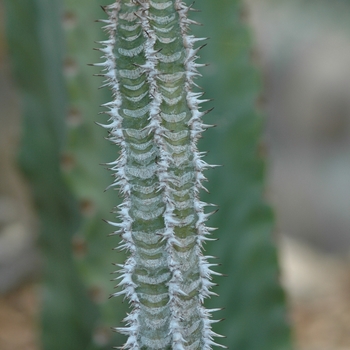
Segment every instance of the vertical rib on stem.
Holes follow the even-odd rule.
[[[210,214],[203,213],[207,204],[199,200],[199,194],[204,178],[203,170],[211,167],[201,159],[202,155],[197,149],[197,140],[208,125],[202,124],[201,117],[206,113],[199,110],[201,94],[192,92],[193,80],[198,74],[197,69],[195,43],[199,40],[188,34],[188,26],[193,23],[187,16],[189,8],[179,0],[118,0],[113,4],[104,8],[108,16],[105,28],[109,35],[108,40],[101,42],[104,61],[101,65],[106,78],[105,85],[111,88],[113,101],[106,104],[111,124],[103,126],[110,129],[110,140],[120,147],[120,158],[111,164],[117,180],[110,186],[118,186],[125,199],[118,209],[121,223],[110,223],[120,229],[114,233],[120,234],[123,240],[121,248],[130,251],[130,256],[121,268],[121,290],[113,295],[125,294],[132,305],[132,312],[124,319],[128,326],[115,329],[128,336],[124,349],[146,349],[207,350],[216,344],[212,339],[216,334],[211,330],[210,311],[203,307],[203,300],[212,294],[211,266],[200,250],[210,231],[205,222]]]

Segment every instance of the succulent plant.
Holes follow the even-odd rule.
[[[214,289],[221,297],[205,301],[208,310],[224,306],[216,315],[227,320],[213,325],[214,332],[228,336],[221,341],[230,348],[244,350],[291,349],[283,290],[279,286],[277,254],[271,236],[273,225],[272,212],[263,199],[264,162],[258,152],[263,120],[255,110],[255,102],[260,90],[259,76],[250,59],[251,39],[240,17],[242,3],[238,0],[202,1],[196,5],[204,12],[186,17],[191,7],[178,0],[123,0],[104,7],[108,16],[104,20],[108,38],[101,44],[104,61],[101,65],[108,89],[97,89],[99,83],[87,63],[96,62],[100,54],[91,50],[93,41],[103,37],[99,25],[92,21],[99,17],[97,5],[105,5],[105,1],[85,2],[81,0],[6,0],[7,34],[15,75],[22,93],[23,135],[20,162],[33,191],[33,199],[40,218],[41,244],[45,260],[42,311],[42,341],[44,349],[87,350],[108,349],[112,345],[122,346],[124,339],[119,334],[112,337],[108,327],[116,325],[126,311],[126,303],[122,304],[118,298],[107,299],[111,286],[107,276],[112,269],[111,262],[121,265],[121,284],[115,295],[124,294],[132,303],[132,311],[126,318],[127,325],[116,329],[127,335],[125,348],[180,349],[210,349],[213,345],[210,314],[202,304],[216,278],[210,279],[210,264],[202,254],[202,243],[209,238],[204,201],[220,204],[220,212],[210,218],[212,226],[218,226],[220,241],[207,245],[207,255],[220,257],[220,271],[230,277],[219,279],[220,285]],[[219,127],[207,131],[203,140],[199,140],[200,149],[209,150],[208,161],[225,167],[206,172],[210,194],[199,194],[207,165],[197,147],[197,141],[208,126],[201,120],[207,112],[199,110],[202,94],[193,90],[196,77],[210,97],[215,98],[215,122]],[[205,27],[191,27],[199,37],[211,36],[210,49],[201,50],[202,61],[211,63],[202,79],[198,74],[197,51],[202,45],[188,29],[196,20],[204,21]],[[111,144],[102,139],[107,132],[93,124],[97,117],[99,101],[105,101],[110,121],[106,126]],[[106,237],[110,230],[102,218],[117,226],[123,241],[120,247],[128,251],[129,257],[112,250],[114,239]],[[107,161],[117,179],[110,185],[109,173],[97,165]],[[109,185],[121,189],[123,200],[122,204],[114,191],[102,192]],[[116,223],[108,212],[114,205],[121,221]]]
[[[129,336],[124,348],[137,349],[210,349],[216,344],[212,337],[217,336],[211,329],[210,311],[203,306],[204,299],[214,293],[209,290],[212,286],[210,264],[207,256],[202,255],[202,246],[212,229],[204,225],[210,213],[205,213],[204,208],[209,205],[199,200],[199,191],[204,188],[202,182],[206,179],[202,172],[210,166],[203,159],[203,154],[197,150],[197,141],[209,126],[203,123],[201,117],[207,113],[200,110],[202,92],[193,92],[194,78],[199,75],[197,68],[204,65],[195,63],[200,46],[195,49],[195,44],[201,40],[189,34],[189,25],[195,23],[187,17],[190,7],[177,0],[170,1],[164,0],[146,1],[120,0],[104,8],[108,16],[104,27],[109,35],[107,40],[101,42],[104,62],[100,64],[104,73],[105,83],[112,91],[113,100],[105,104],[110,123],[103,126],[109,129],[109,139],[120,147],[120,157],[109,165],[117,177],[111,186],[118,186],[124,198],[124,202],[117,207],[121,223],[110,222],[122,237],[120,248],[129,251],[130,255],[121,268],[120,283],[122,289],[113,295],[126,295],[132,305],[132,312],[124,319],[128,327],[116,327],[118,331]]]

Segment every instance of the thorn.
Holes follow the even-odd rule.
[[[213,107],[203,112],[203,116],[209,113],[214,110],[215,107]]]
[[[202,49],[206,46],[207,46],[207,43],[206,43],[202,45],[197,48],[196,51],[197,52]]]

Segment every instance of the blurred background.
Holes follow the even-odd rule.
[[[276,232],[282,271],[282,280],[287,292],[296,343],[296,350],[350,350],[350,62],[350,2],[338,0],[327,1],[285,0],[246,0],[245,18],[251,25],[255,39],[254,60],[263,72],[264,88],[263,95],[259,105],[266,113],[265,147],[268,157],[266,194],[276,213]],[[4,10],[0,1],[0,238],[0,338],[1,350],[21,349],[30,350],[37,349],[37,338],[35,334],[37,313],[36,287],[40,266],[39,255],[36,246],[36,221],[26,185],[16,167],[16,152],[20,137],[20,108],[17,94],[11,74],[4,33]]]

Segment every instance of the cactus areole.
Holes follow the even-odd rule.
[[[197,68],[203,65],[196,63],[197,53],[200,48],[196,43],[201,40],[189,34],[189,25],[196,23],[187,17],[190,8],[179,0],[118,0],[103,8],[109,18],[102,20],[109,39],[100,42],[103,62],[98,64],[105,79],[104,85],[112,90],[112,100],[104,105],[110,118],[108,125],[100,124],[109,130],[109,139],[120,147],[120,157],[109,165],[116,177],[110,187],[117,186],[123,196],[123,202],[118,207],[118,222],[108,222],[118,229],[113,233],[122,236],[120,248],[128,251],[129,257],[119,270],[120,288],[113,296],[124,295],[130,302],[132,310],[124,320],[127,326],[114,328],[128,337],[122,349],[146,349],[207,350],[219,345],[212,340],[217,335],[211,329],[211,311],[203,306],[203,300],[212,294],[211,265],[202,253],[202,245],[212,230],[204,224],[211,213],[205,213],[204,208],[208,205],[198,199],[204,178],[203,171],[211,166],[202,160],[203,154],[197,150],[197,141],[204,130],[210,126],[203,123],[201,118],[208,111],[200,111],[202,93],[192,91],[194,78],[199,75]]]

